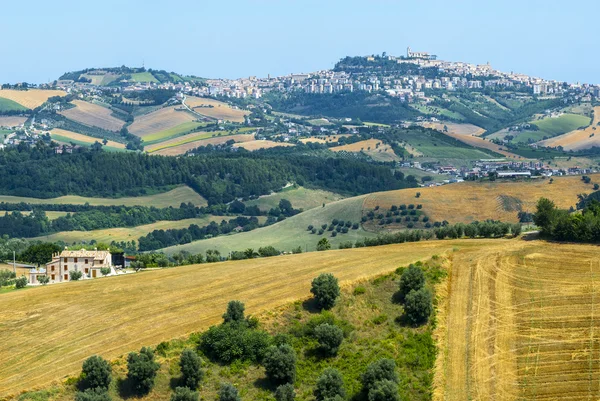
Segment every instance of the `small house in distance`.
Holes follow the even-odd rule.
[[[66,248],[59,254],[54,254],[51,261],[42,269],[32,269],[30,272],[29,284],[39,284],[38,276],[47,275],[50,279],[49,283],[70,282],[72,273],[78,271],[82,273],[81,279],[95,278],[102,276],[100,270],[103,268],[110,268],[110,275],[117,274],[112,263],[112,256],[110,252],[106,250],[101,251],[95,250],[88,251],[84,249],[73,251]]]

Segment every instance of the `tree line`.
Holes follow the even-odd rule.
[[[600,242],[600,202],[593,198],[587,201],[583,201],[582,210],[578,211],[565,210],[557,208],[553,201],[546,198],[540,198],[536,207],[536,212],[533,218],[534,223],[540,228],[541,234],[555,240],[592,243]]]

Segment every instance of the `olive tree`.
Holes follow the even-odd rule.
[[[242,302],[237,300],[233,300],[228,303],[227,309],[223,317],[225,323],[232,322],[239,322],[244,320],[244,316],[245,306]]]
[[[296,376],[296,354],[293,348],[287,344],[283,344],[278,346],[273,345],[268,348],[265,354],[263,362],[266,372],[267,377],[274,383],[293,383]]]
[[[112,369],[109,362],[98,356],[92,356],[85,360],[82,366],[82,376],[84,388],[99,388],[107,390],[112,379]]]
[[[319,306],[323,309],[331,309],[335,305],[336,301],[340,294],[340,290],[337,278],[329,273],[323,273],[312,281],[311,293],[313,294]]]
[[[318,379],[314,393],[317,401],[323,401],[337,397],[344,398],[346,394],[344,386],[343,377],[337,369],[331,368],[326,368]]]
[[[197,388],[203,377],[204,372],[202,370],[202,361],[196,352],[188,348],[183,350],[180,357],[180,367],[182,375],[181,379],[184,386],[193,390]]]
[[[324,323],[317,326],[314,331],[314,334],[319,343],[319,347],[321,351],[324,355],[332,356],[336,355],[343,340],[343,331],[339,327],[326,323]]]
[[[428,319],[433,309],[431,292],[427,288],[422,288],[416,291],[412,290],[406,297],[404,307],[407,319],[414,324],[418,324],[425,323]]]

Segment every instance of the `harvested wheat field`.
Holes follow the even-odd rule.
[[[72,103],[77,107],[62,111],[60,114],[71,120],[78,122],[84,125],[98,127],[108,131],[118,132],[123,126],[125,122],[112,116],[111,109],[92,103],[75,99]]]
[[[600,289],[600,254],[597,246],[564,244],[517,240],[513,241],[490,241],[489,245],[478,249],[465,249],[452,255],[451,274],[444,291],[440,291],[437,337],[440,346],[434,380],[434,400],[593,400],[600,398],[600,320],[596,315],[597,293]]]
[[[38,89],[18,90],[5,89],[0,91],[0,98],[3,98],[11,100],[27,108],[32,109],[40,106],[47,101],[48,98],[56,96],[66,96],[66,92],[59,90],[42,90]]]
[[[173,106],[171,107],[166,107],[144,115],[135,118],[134,122],[128,127],[129,131],[133,134],[143,138],[152,134],[170,129],[182,124],[194,121],[197,119],[180,106]]]
[[[356,153],[357,152],[362,152],[374,159],[374,160],[383,162],[386,161],[396,161],[400,159],[392,149],[390,145],[385,145],[382,141],[375,139],[371,139],[362,141],[354,143],[330,148],[329,150],[336,152],[344,151]]]
[[[206,200],[188,186],[180,186],[169,191],[146,196],[115,198],[105,198],[85,197],[74,195],[68,195],[49,199],[22,197],[7,195],[0,195],[0,202],[11,203],[48,204],[74,204],[81,205],[88,203],[93,206],[153,206],[158,208],[173,207],[178,208],[181,204],[190,202],[196,206],[205,206],[208,204]]]
[[[19,126],[25,123],[27,119],[27,117],[14,116],[0,116],[0,127],[14,127]]]
[[[534,212],[536,204],[539,198],[546,197],[554,201],[558,207],[567,209],[578,204],[578,194],[594,192],[592,184],[586,184],[582,181],[580,176],[568,176],[564,177],[555,177],[551,185],[547,179],[538,179],[526,181],[466,182],[435,187],[405,189],[375,193],[367,196],[363,204],[363,210],[370,210],[378,206],[388,210],[392,205],[413,204],[422,204],[424,213],[434,221],[441,221],[446,220],[452,223],[479,221],[490,219],[512,222],[518,222],[517,214],[519,211]],[[600,181],[600,174],[591,175],[593,181]],[[419,198],[415,198],[417,191],[421,194]]]
[[[233,122],[244,122],[244,117],[251,113],[247,111],[234,108],[226,103],[209,98],[191,97],[187,97],[185,100],[185,104],[195,112],[207,117],[215,119],[232,121]]]
[[[594,116],[592,124],[583,130],[575,130],[568,133],[545,140],[538,142],[538,145],[548,147],[555,147],[562,146],[564,150],[581,150],[590,148],[595,146],[600,148],[600,106],[596,106],[594,109]]]
[[[4,339],[0,344],[0,354],[3,360],[0,366],[0,397],[18,393],[23,390],[45,387],[55,381],[79,374],[83,360],[94,354],[111,359],[146,345],[151,345],[207,328],[219,321],[229,299],[239,299],[245,303],[247,313],[254,314],[288,304],[296,300],[308,298],[311,280],[322,272],[333,272],[344,286],[365,278],[388,273],[403,265],[451,251],[454,247],[469,248],[487,242],[475,240],[451,241],[436,241],[347,250],[337,250],[213,264],[196,265],[54,285],[21,291],[15,291],[0,295],[0,326]]]
[[[88,144],[92,144],[96,142],[102,143],[102,139],[89,136],[57,128],[54,128],[50,133],[52,138],[60,142],[65,143],[69,143],[69,141],[79,142]],[[119,149],[125,149],[125,145],[121,143],[110,140],[108,140],[106,146]]]
[[[148,152],[160,155],[173,156],[185,154],[187,152],[202,146],[222,144],[232,140],[238,143],[248,142],[256,140],[254,134],[236,134],[238,135],[219,136],[203,139],[196,139],[192,141],[181,143],[179,140],[185,137],[169,140],[153,146],[146,148]]]
[[[233,146],[239,148],[243,148],[247,150],[252,151],[262,149],[267,149],[275,147],[285,147],[294,146],[293,144],[282,142],[278,142],[267,140],[251,140],[253,141],[242,142],[234,144]]]
[[[472,124],[446,123],[423,123],[422,126],[440,131],[446,135],[474,147],[490,150],[503,155],[509,158],[520,159],[526,159],[523,157],[505,150],[504,148],[481,137],[485,130]],[[448,127],[448,132],[444,132],[444,125]]]

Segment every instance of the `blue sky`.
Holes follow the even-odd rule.
[[[269,0],[228,1],[177,0],[173,1],[142,0],[52,0],[5,1],[0,7],[0,28],[3,58],[0,62],[0,82],[45,82],[55,79],[63,72],[86,68],[124,65],[149,67],[206,77],[229,77],[278,75],[329,68],[344,55],[364,55],[385,52],[396,55],[403,54],[409,44],[414,50],[431,52],[443,59],[481,63],[490,62],[495,68],[558,80],[600,83],[600,35],[595,21],[600,13],[600,0],[417,0],[321,1]]]

